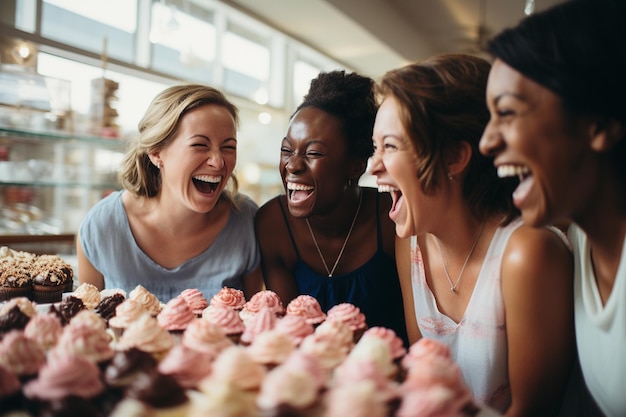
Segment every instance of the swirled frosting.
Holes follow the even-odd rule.
[[[92,310],[82,310],[75,315],[70,321],[69,325],[81,325],[91,327],[95,329],[102,330],[106,330],[106,321],[100,316]]]
[[[0,364],[17,376],[27,376],[36,375],[40,369],[46,362],[46,356],[44,351],[37,342],[26,337],[23,331],[17,330],[13,330],[6,334],[0,343]]]
[[[148,313],[155,317],[161,310],[161,305],[157,297],[146,289],[146,288],[138,284],[129,294],[128,299],[131,299],[140,302],[148,312]]]
[[[60,338],[56,346],[51,353],[54,357],[65,355],[79,356],[87,359],[95,363],[102,362],[112,358],[114,354],[114,350],[111,346],[111,337],[103,327],[97,327],[90,325],[71,323],[64,328]]]
[[[163,374],[170,375],[184,388],[191,389],[197,387],[199,382],[211,373],[211,357],[206,354],[183,345],[179,344],[170,350],[164,359],[158,364],[158,371]]]
[[[169,351],[174,345],[174,340],[171,334],[160,326],[155,318],[148,314],[144,314],[138,318],[135,322],[131,323],[121,337],[118,343],[118,349],[127,349],[135,347],[141,350],[157,355]]]
[[[55,314],[41,314],[31,318],[24,330],[24,335],[28,338],[38,343],[40,347],[46,351],[55,346],[62,333],[62,327],[60,319]]]
[[[295,370],[307,372],[313,379],[317,388],[321,389],[328,384],[328,374],[322,367],[319,361],[319,359],[298,349],[293,352],[281,366],[283,367],[290,368]]]
[[[236,289],[228,287],[224,287],[213,296],[210,301],[210,306],[214,306],[227,307],[237,310],[241,310],[246,302],[245,297],[243,291]]]
[[[18,307],[21,312],[26,316],[30,318],[34,317],[37,313],[36,309],[35,304],[25,297],[16,297],[7,301],[0,309],[0,316],[6,314],[15,307]]]
[[[241,342],[251,344],[257,336],[263,332],[274,328],[277,321],[277,317],[271,308],[261,308],[258,313],[257,313],[246,322],[244,320],[245,326],[245,330],[241,337]]]
[[[287,405],[296,409],[300,409],[309,407],[314,404],[318,397],[318,390],[313,377],[306,372],[280,366],[269,372],[263,381],[261,387],[257,400],[257,404],[261,410],[273,410],[283,405]]]
[[[275,329],[280,332],[288,335],[292,338],[296,345],[299,345],[305,337],[313,333],[314,333],[314,327],[310,324],[309,324],[304,316],[288,314],[278,320],[275,326]]]
[[[411,368],[414,363],[418,363],[426,357],[433,356],[440,356],[449,359],[451,358],[451,352],[448,346],[437,340],[430,338],[421,338],[410,346],[408,353],[403,357],[401,363],[403,367],[407,369]]]
[[[333,389],[328,393],[326,403],[327,405],[324,416],[327,417],[387,417],[389,414],[387,404],[381,400],[377,393],[377,389],[376,385],[373,381],[363,380],[352,384],[342,385]]]
[[[101,381],[99,368],[92,362],[82,356],[62,355],[49,362],[41,369],[38,378],[26,384],[23,390],[25,395],[29,398],[35,398],[48,401],[65,398],[69,396],[75,396],[87,399],[92,398],[103,392],[104,386]]]
[[[300,346],[301,351],[317,358],[325,371],[329,372],[345,360],[349,352],[349,347],[336,338],[321,334],[314,333],[314,334],[307,336],[302,342]]]
[[[274,330],[269,330],[259,334],[248,348],[249,353],[255,362],[266,365],[276,365],[281,364],[286,360],[296,347],[295,343],[292,337],[287,334]]]
[[[193,313],[197,316],[201,315],[204,309],[208,307],[208,303],[202,292],[195,288],[190,289],[186,289],[181,292],[180,295],[186,302],[190,308]]]
[[[389,345],[392,357],[395,359],[399,359],[403,357],[407,352],[402,340],[397,335],[394,330],[384,327],[379,326],[375,326],[368,329],[363,334],[362,338],[372,337],[376,337],[386,341]]]
[[[341,365],[336,368],[333,378],[333,383],[334,387],[353,384],[363,381],[370,381],[374,383],[376,388],[376,394],[382,401],[386,402],[398,397],[399,395],[397,384],[389,379],[375,362],[371,360],[346,360]]]
[[[81,299],[85,305],[86,309],[95,309],[98,304],[100,303],[101,299],[100,291],[94,285],[87,283],[81,283],[76,289],[73,293],[74,296]]]
[[[240,334],[245,330],[245,325],[238,312],[232,308],[220,306],[210,306],[203,311],[202,316],[203,319],[221,327],[222,329],[227,335]]]
[[[298,296],[289,302],[286,309],[286,315],[297,315],[302,316],[306,319],[307,323],[314,325],[322,322],[326,319],[326,315],[322,310],[320,305],[317,299],[309,295],[303,294]]]
[[[132,323],[137,321],[139,317],[145,314],[149,314],[143,304],[139,301],[130,299],[127,299],[115,308],[115,316],[109,320],[109,326],[120,329],[125,329]]]
[[[178,296],[173,298],[166,304],[158,315],[157,320],[160,326],[167,330],[182,330],[186,329],[190,322],[196,319],[196,315],[192,311],[183,297]]]
[[[284,314],[284,307],[278,295],[274,292],[270,290],[263,290],[254,294],[244,306],[242,312],[244,316],[257,314],[262,308],[268,308],[276,315],[280,315]]]
[[[325,321],[315,329],[315,333],[321,337],[335,338],[338,344],[343,345],[348,351],[352,349],[354,342],[353,332],[347,323],[340,321]]]
[[[247,349],[241,346],[233,346],[226,349],[217,357],[213,363],[213,371],[210,379],[222,383],[231,384],[243,390],[258,390],[266,374],[265,367],[255,362]]]
[[[233,345],[233,342],[229,339],[220,326],[203,319],[196,319],[189,324],[183,335],[181,343],[187,347],[203,353],[212,360],[216,357],[225,349]]]
[[[353,331],[364,329],[367,327],[364,314],[363,314],[358,307],[350,303],[341,303],[332,307],[327,313],[327,320],[334,320],[343,322],[348,324]]]
[[[389,344],[381,338],[375,337],[367,337],[369,338],[362,339],[356,344],[347,357],[346,361],[366,362],[370,361],[376,365],[385,376],[392,376],[397,372],[397,368],[393,361]]]

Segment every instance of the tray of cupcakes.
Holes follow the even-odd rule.
[[[164,304],[140,284],[128,294],[116,289],[99,290],[90,284],[82,284],[53,303],[38,303],[24,296],[13,297],[0,306],[0,410],[14,410],[28,416],[209,416],[237,417],[300,416],[398,416],[497,416],[491,409],[475,403],[447,347],[433,340],[423,338],[407,349],[391,328],[368,327],[366,318],[357,307],[349,303],[339,304],[324,314],[315,298],[303,294],[284,306],[276,293],[265,289],[247,301],[240,290],[225,287],[208,300],[196,289],[187,289]]]

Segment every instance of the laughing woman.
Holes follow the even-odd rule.
[[[411,336],[431,337],[447,344],[475,398],[508,416],[557,416],[574,356],[572,290],[572,257],[559,230],[533,229],[523,225],[512,205],[510,188],[499,180],[491,160],[480,154],[478,144],[489,116],[485,100],[485,91],[490,65],[486,60],[467,55],[443,55],[388,72],[379,84],[382,100],[376,119],[374,131],[375,155],[370,166],[382,191],[391,191],[394,202],[390,215],[401,238],[412,238],[410,251],[396,251],[400,271],[410,268],[410,274],[400,274],[404,292],[413,295],[406,314]]]
[[[152,101],[139,125],[139,134],[125,158],[120,173],[120,179],[125,190],[112,193],[93,207],[82,222],[77,243],[79,283],[89,282],[99,288],[120,288],[128,293],[140,283],[165,303],[187,288],[197,288],[209,299],[224,286],[242,289],[248,298],[261,289],[260,256],[254,233],[253,220],[257,207],[249,198],[237,193],[237,182],[233,172],[237,153],[237,108],[220,92],[210,87],[199,85],[179,85],[164,90]]]
[[[394,248],[395,234],[387,213],[391,204],[388,196],[379,196],[375,188],[359,186],[358,181],[364,172],[372,150],[371,136],[377,107],[373,91],[374,80],[357,74],[336,71],[320,74],[311,84],[309,92],[292,117],[281,146],[279,168],[286,194],[275,197],[260,208],[256,220],[257,234],[261,248],[263,273],[267,287],[275,291],[286,303],[302,293],[316,297],[324,311],[339,303],[350,302],[361,309],[369,326],[384,326],[392,329],[407,342],[401,295],[395,263]]]

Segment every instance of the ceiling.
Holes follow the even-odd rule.
[[[438,53],[457,52],[480,53],[479,44],[506,27],[514,25],[525,16],[524,11],[527,2],[534,3],[535,13],[565,0],[262,0],[226,0],[225,3],[248,13],[336,60],[351,69],[374,78],[382,76],[386,71],[415,60],[419,60]]]

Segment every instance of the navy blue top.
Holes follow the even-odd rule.
[[[405,322],[402,295],[395,261],[383,250],[378,211],[378,194],[376,198],[377,228],[377,250],[373,257],[360,267],[346,274],[329,276],[318,274],[302,261],[286,217],[285,209],[279,199],[282,213],[295,251],[298,259],[295,269],[294,274],[300,294],[306,294],[315,297],[319,302],[323,311],[326,312],[335,305],[346,302],[350,303],[358,307],[365,316],[368,327],[381,326],[393,329],[408,347],[408,339]]]

